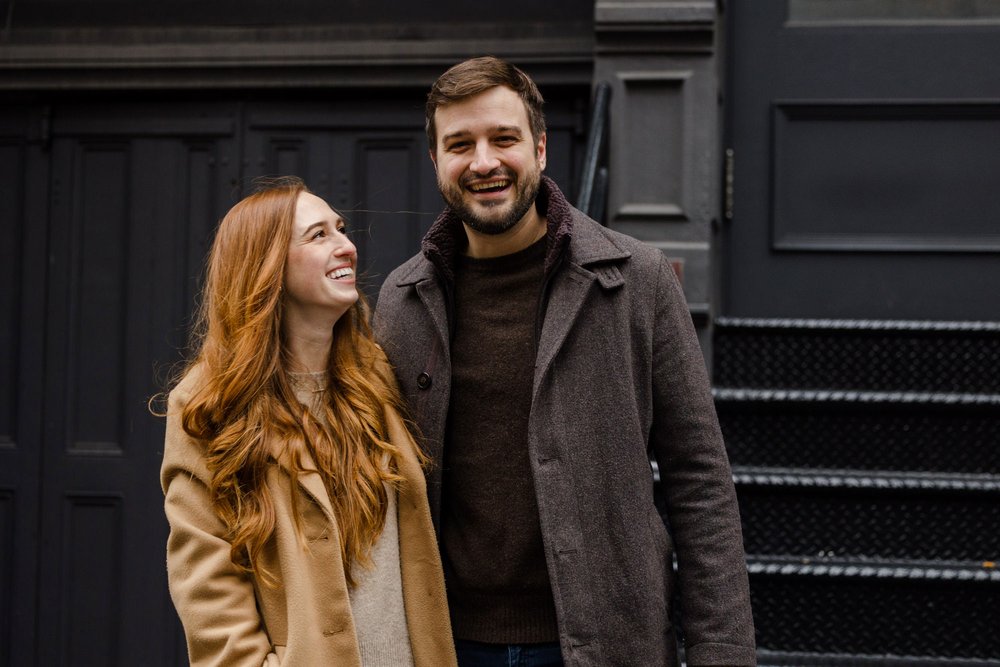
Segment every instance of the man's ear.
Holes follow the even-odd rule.
[[[433,165],[434,165],[435,172],[437,172],[437,166],[435,150],[433,149],[428,149],[428,153]]]
[[[547,158],[546,150],[547,134],[543,132],[538,141],[536,148],[537,159],[541,170],[544,170],[546,166],[546,156]]]

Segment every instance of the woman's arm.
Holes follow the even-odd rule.
[[[274,665],[278,663],[257,608],[251,576],[238,568],[231,561],[225,526],[212,507],[208,489],[210,474],[205,463],[203,446],[184,432],[180,417],[184,402],[183,393],[176,390],[170,396],[161,483],[165,496],[165,512],[171,527],[167,547],[167,564],[170,593],[185,630],[191,666],[206,665]]]

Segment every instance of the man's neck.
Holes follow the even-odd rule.
[[[516,225],[506,232],[497,235],[483,234],[463,224],[468,240],[468,245],[464,253],[471,257],[479,259],[504,256],[515,253],[528,247],[545,235],[547,227],[547,219],[538,215],[536,208],[532,206],[523,218]]]

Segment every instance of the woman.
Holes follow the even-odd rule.
[[[355,284],[357,256],[340,216],[296,178],[277,180],[234,206],[220,223],[210,255],[197,328],[197,353],[169,397],[166,441],[161,477],[170,532],[166,557],[171,595],[183,623],[192,665],[435,666],[455,664],[441,567],[425,492],[421,455],[400,418],[398,393],[385,357],[370,336],[367,307]]]

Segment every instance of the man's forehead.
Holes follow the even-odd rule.
[[[446,104],[442,104],[435,109],[435,124],[447,123],[470,124],[477,122],[493,125],[503,124],[512,125],[520,125],[528,121],[528,113],[524,102],[516,92],[503,86],[498,86],[471,96]]]

